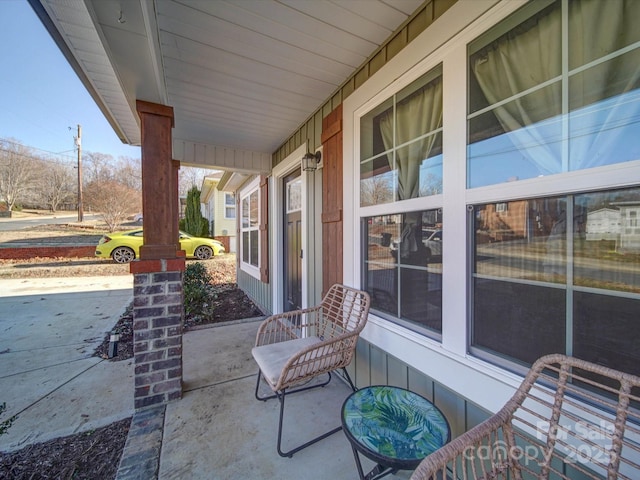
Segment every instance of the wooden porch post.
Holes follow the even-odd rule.
[[[142,152],[142,179],[144,243],[140,250],[140,258],[131,263],[130,270],[134,277],[134,304],[133,313],[135,372],[134,407],[140,409],[160,405],[182,397],[182,333],[184,314],[183,291],[184,254],[179,250],[178,225],[178,176],[179,162],[172,160],[172,146],[173,108],[137,100],[136,105],[141,122]]]

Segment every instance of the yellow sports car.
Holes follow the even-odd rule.
[[[114,233],[103,235],[99,242],[95,252],[95,256],[103,258],[111,258],[118,263],[129,263],[139,256],[139,250],[143,243],[143,229]],[[220,241],[208,238],[196,237],[190,235],[181,231],[179,237],[181,249],[185,251],[187,257],[205,260],[210,258],[215,255],[225,253],[225,249],[223,245]]]

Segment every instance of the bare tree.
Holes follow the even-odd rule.
[[[206,169],[191,167],[182,167],[179,171],[179,197],[186,197],[189,190],[193,187],[200,189],[204,178],[210,171]]]
[[[390,202],[393,198],[392,177],[385,175],[379,175],[364,179],[360,183],[361,193],[361,205],[364,206]]]
[[[141,165],[140,160],[128,157],[119,157],[118,161],[115,164],[115,176],[118,182],[131,188],[140,191],[142,190]]]
[[[71,202],[75,203],[77,191],[77,181],[76,174],[72,166],[53,161],[48,162],[41,162],[42,168],[39,169],[41,173],[38,185],[38,193],[41,203],[46,204],[51,212],[55,212],[63,205]]]
[[[27,192],[35,187],[35,182],[37,178],[37,169],[34,168],[33,155],[30,149],[15,141],[11,140],[0,139],[0,200],[4,201],[9,211],[12,211],[15,205]]]
[[[85,189],[85,202],[95,211],[100,213],[110,232],[114,231],[125,221],[127,217],[140,211],[141,205],[141,193],[137,190],[113,180],[108,180],[104,181],[94,181],[88,184]]]
[[[87,152],[82,155],[83,171],[83,176],[86,185],[95,181],[105,181],[114,180],[115,176],[115,161],[112,155],[93,152]]]

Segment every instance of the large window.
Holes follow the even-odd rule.
[[[375,205],[442,193],[442,69],[438,67],[406,87],[384,103],[362,117],[360,122],[361,148],[360,171],[360,206]]]
[[[481,355],[487,353],[528,365],[543,354],[562,352],[624,371],[640,374],[640,352],[637,347],[640,330],[640,229],[635,219],[640,211],[640,188],[624,189],[475,205],[471,221],[475,237],[474,250],[472,348]]]
[[[442,328],[442,209],[438,208],[441,204],[436,195],[442,194],[443,186],[442,143],[443,97],[442,65],[439,65],[405,87],[360,118],[360,204],[364,212],[362,219],[362,286],[372,296],[372,309],[380,316],[413,329],[417,329],[439,339]],[[415,199],[422,199],[429,209],[417,211]],[[377,214],[384,207],[384,214]]]
[[[469,188],[537,177],[640,159],[640,47],[640,28],[636,27],[640,14],[640,2],[633,0],[587,0],[566,2],[542,0],[530,3],[469,45],[469,68],[467,184]]]
[[[440,209],[399,214],[368,217],[363,219],[364,256],[362,276],[365,290],[370,293],[372,300],[372,309],[382,316],[412,328],[419,327],[439,335],[442,330],[442,214]]]
[[[253,266],[256,270],[259,266],[259,223],[260,201],[259,188],[257,186],[242,195],[240,204],[241,210],[241,223],[240,227],[241,235],[241,263],[243,267],[249,267],[248,270],[251,271]]]

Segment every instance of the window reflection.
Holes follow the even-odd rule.
[[[640,308],[640,187],[617,190],[476,205],[473,220],[475,235],[472,346],[528,365],[542,354],[555,352],[575,354],[621,370],[640,373],[640,367],[633,343],[626,338],[637,338],[640,333],[640,322],[634,321]],[[589,345],[600,345],[596,351]]]
[[[546,7],[543,2],[532,2],[470,44],[469,50],[468,161],[468,188],[566,172],[640,159],[640,146],[637,141],[640,130],[640,54],[638,29],[631,19],[640,16],[640,2],[575,0],[567,3],[557,1]],[[568,71],[563,72],[562,65],[569,65]],[[569,22],[563,23],[563,14]]]
[[[365,115],[360,119],[361,157],[360,173],[361,191],[361,206],[367,206],[404,200],[442,193],[442,68],[438,66],[411,84],[378,107]]]
[[[388,318],[414,327],[419,326],[435,332],[441,332],[442,324],[442,214],[440,210],[425,211],[370,217],[363,219],[363,238],[366,242],[363,269],[364,289],[370,293],[372,300],[372,308]]]

